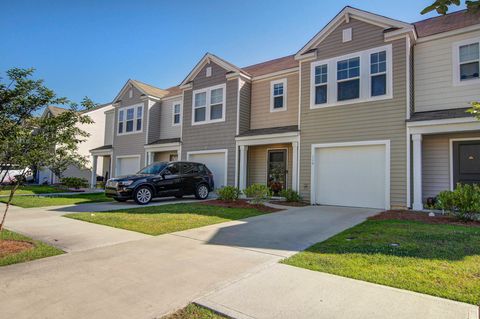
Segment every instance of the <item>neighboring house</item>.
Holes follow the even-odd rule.
[[[102,104],[90,110],[81,112],[85,115],[87,115],[92,119],[93,123],[89,124],[79,124],[79,128],[91,135],[83,142],[78,144],[78,154],[86,157],[87,161],[85,167],[69,166],[63,175],[66,177],[75,177],[84,178],[91,182],[92,170],[92,164],[90,161],[90,149],[104,145],[104,136],[110,132],[105,126],[105,113],[112,108],[111,104]],[[59,179],[49,168],[42,168],[37,171],[36,180],[37,183],[42,184],[46,183],[51,184],[58,183]],[[66,111],[66,109],[49,105],[41,116],[56,116]],[[102,172],[102,164],[98,168],[98,172]]]
[[[91,151],[95,163],[98,156],[112,157],[112,176],[127,175],[154,161],[163,161],[180,159],[203,162],[213,171],[216,186],[235,185],[242,189],[254,183],[270,184],[274,179],[284,187],[296,190],[308,201],[313,204],[367,207],[383,209],[412,207],[421,210],[424,201],[442,190],[453,188],[456,182],[480,182],[480,123],[464,112],[472,100],[480,100],[479,63],[480,15],[467,14],[463,11],[411,24],[349,7],[346,7],[295,54],[241,68],[212,54],[208,53],[198,62],[180,85],[164,90],[130,79],[114,101],[106,136],[112,135],[111,142]]]

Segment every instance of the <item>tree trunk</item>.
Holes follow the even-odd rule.
[[[13,199],[13,197],[21,182],[21,181],[19,178],[15,183],[13,187],[11,188],[8,200],[6,204],[0,224],[0,231],[2,231],[6,219],[7,213]],[[22,173],[21,176],[22,180],[24,177],[26,172],[26,168],[25,168]]]

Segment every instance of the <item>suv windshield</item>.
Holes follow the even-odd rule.
[[[137,173],[139,174],[149,174],[153,175],[158,174],[167,166],[167,163],[162,162],[160,163],[154,163],[144,168]]]

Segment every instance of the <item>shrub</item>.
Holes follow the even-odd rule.
[[[238,200],[239,196],[241,195],[241,191],[237,188],[232,186],[226,186],[217,190],[218,198],[218,199],[228,201],[233,201]]]
[[[69,177],[65,177],[61,179],[61,184],[69,188],[76,188],[74,189],[84,188],[88,187],[88,182],[85,178]]]
[[[291,189],[283,189],[285,190],[281,190],[279,194],[282,198],[283,196],[287,202],[300,202],[302,199],[301,195],[297,192]]]
[[[271,196],[271,192],[269,188],[265,185],[261,184],[253,184],[249,186],[242,192],[247,196],[247,197],[251,199],[252,203],[256,204],[260,204],[268,200]]]
[[[480,185],[457,184],[455,191],[444,191],[439,194],[437,198],[437,207],[453,215],[459,219],[465,221],[480,220]]]

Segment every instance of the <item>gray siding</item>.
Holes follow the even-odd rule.
[[[226,80],[226,70],[222,68],[214,63],[210,63],[212,70],[212,77],[205,77],[205,67],[201,70],[193,81],[191,90],[184,91],[183,110],[182,155],[182,159],[186,160],[188,152],[193,151],[221,149],[228,149],[228,162],[227,183],[234,186],[235,178],[235,145],[236,123],[238,83],[238,79]],[[226,107],[225,122],[216,123],[192,126],[192,91],[204,88],[225,83],[226,83]]]
[[[162,101],[161,110],[160,123],[159,128],[160,126],[160,132],[158,138],[160,139],[177,138],[181,136],[181,125],[173,126],[173,105],[180,102],[181,104],[181,98],[178,99]]]
[[[240,113],[239,126],[239,135],[249,130],[251,121],[250,117],[251,115],[251,83],[245,82],[243,80],[240,89],[240,110],[239,115]]]
[[[160,133],[161,103],[162,102],[153,102],[155,103],[150,102],[150,106],[148,118],[149,122],[148,131],[148,143],[158,140]]]
[[[428,197],[433,197],[437,196],[439,192],[450,189],[450,139],[463,138],[480,138],[480,132],[472,132],[470,133],[440,134],[438,135],[424,135],[422,142],[422,189],[423,201],[425,202]]]
[[[406,113],[406,41],[402,39],[391,42],[393,47],[393,99],[386,100],[329,107],[321,109],[310,109],[310,62],[301,63],[301,133],[300,156],[300,192],[306,200],[310,200],[311,156],[311,145],[318,143],[348,142],[374,140],[391,140],[391,207],[406,207],[406,127],[405,123]],[[383,28],[362,22],[351,18],[349,25],[344,23],[331,33],[318,47],[318,61],[342,55],[385,45]],[[342,44],[342,30],[347,27],[352,27],[353,40]]]
[[[113,145],[114,133],[115,135],[114,124],[115,110],[113,109],[105,113],[105,128],[104,141],[104,145]]]

